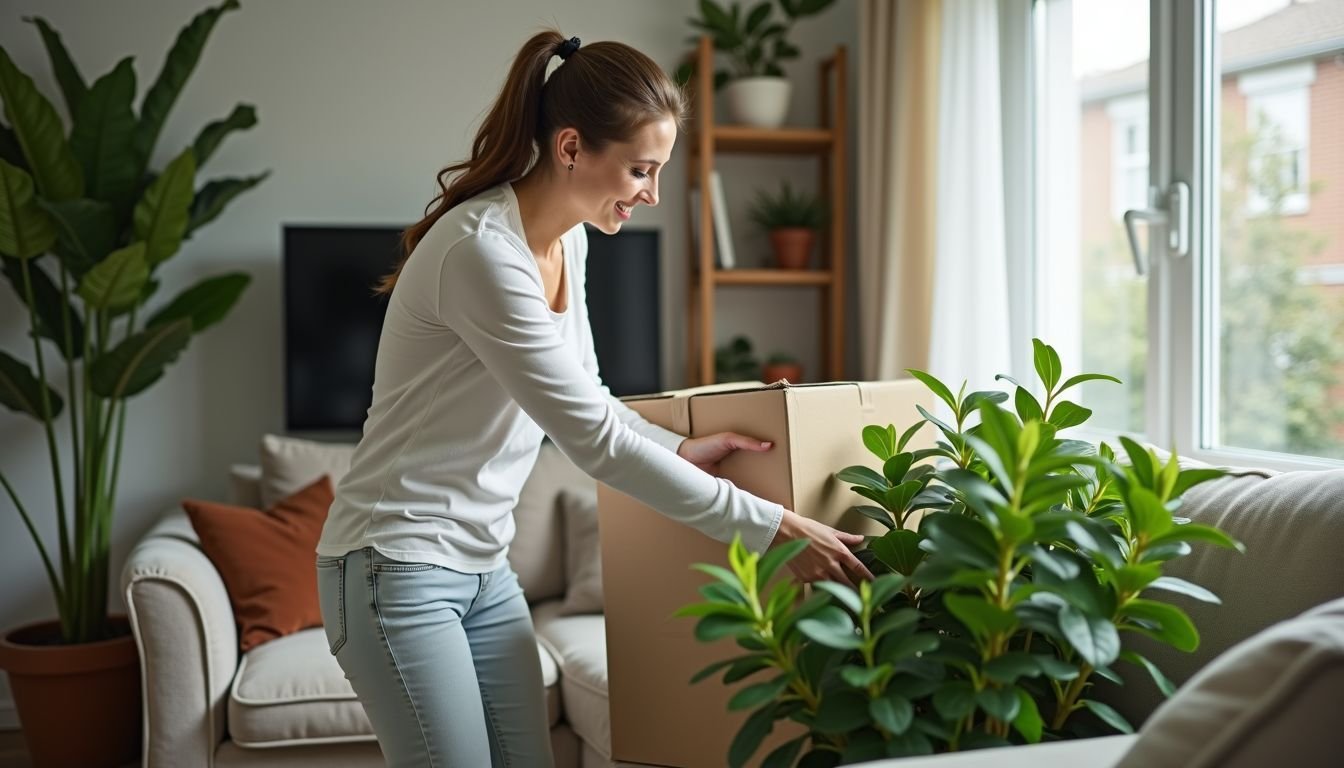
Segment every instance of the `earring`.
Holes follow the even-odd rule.
[[[568,170],[571,171],[574,169],[574,165],[572,162],[568,164]]]

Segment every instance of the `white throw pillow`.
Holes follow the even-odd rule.
[[[558,501],[564,522],[565,534],[565,561],[567,586],[564,601],[559,611],[562,615],[603,613],[602,577],[597,509],[595,499],[566,490],[561,492]]]
[[[334,488],[349,470],[356,445],[345,443],[327,443],[271,434],[263,435],[260,448],[261,479],[260,494],[263,507],[268,509],[278,501],[305,487],[323,475],[330,475]]]
[[[1117,768],[1250,768],[1269,765],[1295,766],[1335,766],[1344,752],[1344,730],[1338,719],[1344,708],[1344,599],[1338,599],[1271,627],[1229,649],[1188,681],[1175,695],[1155,711]]]

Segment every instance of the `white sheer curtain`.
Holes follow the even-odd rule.
[[[928,369],[955,391],[965,379],[969,390],[1003,388],[993,377],[1011,370],[1004,216],[1003,153],[997,0],[941,0],[937,160],[936,237]]]

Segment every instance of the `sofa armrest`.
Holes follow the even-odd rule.
[[[122,587],[141,662],[144,726],[144,768],[213,765],[214,751],[225,735],[227,695],[239,662],[238,635],[228,595],[220,575],[202,550],[183,509],[170,510],[129,553],[122,575]]]

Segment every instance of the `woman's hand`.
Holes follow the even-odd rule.
[[[857,587],[860,581],[870,581],[875,577],[848,548],[861,545],[864,541],[864,536],[839,531],[818,521],[803,517],[786,509],[772,546],[777,546],[792,540],[806,539],[810,545],[789,563],[790,568],[800,581],[807,582],[829,580]]]
[[[677,455],[710,474],[719,475],[719,461],[737,450],[747,450],[757,452],[769,451],[773,444],[730,432],[722,432],[698,438],[686,438],[677,449]]]

